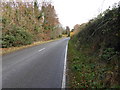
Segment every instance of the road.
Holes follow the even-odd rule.
[[[64,65],[66,54],[66,47],[68,44],[69,38],[62,38],[62,39],[54,41],[36,46],[34,46],[30,48],[28,48],[11,53],[12,54],[4,55],[2,58],[2,88],[60,88],[62,87],[62,83],[64,70]]]

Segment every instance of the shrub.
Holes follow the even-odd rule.
[[[117,51],[114,50],[114,48],[106,48],[101,56],[101,59],[107,61],[111,60],[112,57],[116,54],[117,54]]]
[[[2,39],[2,47],[5,48],[9,47],[14,46],[26,45],[32,43],[33,39],[32,41],[32,35],[24,30],[23,28],[19,27],[17,27],[13,26],[11,30],[7,31],[6,34],[3,34]]]

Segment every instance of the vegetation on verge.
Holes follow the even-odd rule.
[[[2,48],[14,47],[23,45],[27,45],[37,41],[44,41],[57,38],[62,36],[62,33],[63,29],[61,26],[53,5],[49,2],[44,2],[38,3],[37,1],[31,2],[19,2],[15,1],[17,2],[0,2],[2,18],[0,18],[1,20],[0,25],[2,25],[2,44]]]
[[[73,88],[120,88],[120,44],[120,6],[118,5],[119,6],[115,6],[111,9],[108,9],[104,12],[100,14],[95,18],[91,20],[82,27],[82,30],[81,27],[78,28],[80,32],[77,34],[71,37],[71,40],[69,41],[68,58],[68,69],[69,67],[68,74],[69,74],[68,87]]]
[[[26,48],[27,48],[38,45],[50,42],[61,39],[59,38],[55,39],[45,41],[41,41],[35,42],[31,44],[18,47],[14,47],[4,48],[0,48],[1,51],[2,49],[2,52],[0,52],[0,55],[3,55],[16,51]]]

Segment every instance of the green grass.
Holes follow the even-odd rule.
[[[69,72],[68,70],[69,78],[68,87],[71,88],[99,88],[103,87],[102,83],[98,81],[98,74],[99,70],[98,72],[96,64],[94,61],[94,58],[96,57],[92,56],[90,57],[79,51],[75,48],[74,43],[71,39],[69,42],[68,53],[68,64]]]

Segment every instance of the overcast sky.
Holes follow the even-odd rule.
[[[102,10],[103,11],[108,8],[108,7],[114,5],[112,4],[117,3],[120,1],[118,0],[51,0],[54,6],[55,6],[56,12],[58,15],[59,19],[61,23],[64,27],[67,26],[68,26],[72,29],[74,25],[79,24],[86,22],[91,19],[97,15],[101,12],[101,8]]]

